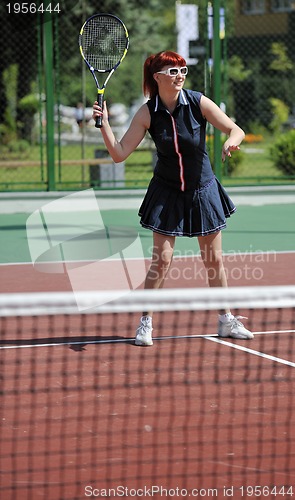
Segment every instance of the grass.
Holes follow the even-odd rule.
[[[265,175],[279,177],[282,175],[280,173],[276,168],[272,162],[269,150],[272,141],[268,140],[261,143],[248,145],[246,144],[242,146],[242,150],[245,154],[244,155],[243,160],[235,175],[240,177],[255,176],[253,177],[259,176],[263,177]]]
[[[262,142],[242,145],[241,149],[243,153],[243,158],[240,164],[230,177],[224,177],[222,181],[224,185],[232,186],[245,185],[273,184],[290,182],[292,179],[284,177],[282,173],[276,168],[272,160],[270,152],[270,147],[273,143],[273,138],[269,137]]]
[[[269,138],[260,143],[245,144],[241,147],[244,153],[242,161],[231,177],[223,176],[222,183],[226,186],[240,186],[290,182],[292,180],[285,177],[274,167],[269,150],[273,139]],[[46,151],[44,151],[45,160],[43,169],[36,167],[25,167],[21,166],[13,168],[0,167],[0,190],[5,191],[28,190],[47,190],[47,182]],[[125,161],[125,187],[136,188],[146,188],[153,172],[153,158],[152,151],[139,149]],[[81,165],[63,166],[60,170],[58,165],[59,151],[56,146],[55,151],[56,165],[55,169],[56,189],[65,190],[85,189],[91,185],[90,174],[90,167]],[[62,145],[60,152],[62,160],[85,158],[94,159],[97,145],[87,145],[82,149],[82,145],[74,145]],[[22,160],[40,161],[40,146],[32,146]]]

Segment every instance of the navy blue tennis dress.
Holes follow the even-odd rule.
[[[191,237],[211,234],[226,227],[226,219],[237,209],[224,189],[214,175],[206,149],[206,121],[202,115],[200,107],[201,92],[182,89],[179,95],[178,103],[172,115],[166,108],[158,95],[147,102],[151,117],[149,132],[155,144],[158,157],[154,173],[139,211],[141,225],[158,233],[175,236],[186,236]]]

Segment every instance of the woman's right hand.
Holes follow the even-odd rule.
[[[108,113],[107,106],[105,100],[103,103],[103,109],[99,106],[97,101],[95,101],[93,105],[93,112],[92,116],[95,121],[96,121],[97,117],[102,116],[102,123],[107,123],[108,121]]]

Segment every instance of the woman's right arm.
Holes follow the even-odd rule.
[[[143,139],[150,125],[150,115],[147,104],[141,106],[134,116],[128,129],[120,141],[116,139],[108,120],[108,115],[106,103],[104,102],[102,125],[101,131],[106,147],[115,163],[123,161],[133,152]],[[95,121],[97,116],[101,116],[101,110],[96,101],[93,106],[93,117]]]

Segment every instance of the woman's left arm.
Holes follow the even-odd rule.
[[[228,135],[228,139],[224,142],[222,150],[222,161],[225,161],[226,156],[230,157],[231,155],[230,151],[239,150],[239,146],[245,136],[244,131],[229,118],[213,101],[206,97],[207,96],[202,95],[200,102],[201,111],[205,119],[216,128],[222,132]]]

